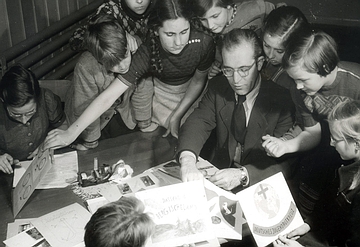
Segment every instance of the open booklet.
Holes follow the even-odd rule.
[[[242,208],[252,234],[258,246],[265,246],[277,239],[280,234],[285,234],[304,224],[303,220],[296,206],[285,179],[282,173],[280,172],[249,187],[237,193],[236,196]]]

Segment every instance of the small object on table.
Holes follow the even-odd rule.
[[[133,173],[133,169],[122,160],[120,160],[116,163],[112,165],[104,164],[100,167],[98,167],[98,159],[94,157],[94,169],[89,171],[80,172],[78,175],[78,179],[80,186],[85,187],[105,183],[110,181],[119,182],[126,179],[131,177]]]

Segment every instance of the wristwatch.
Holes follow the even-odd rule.
[[[248,186],[249,184],[249,178],[247,170],[244,166],[240,166],[239,169],[241,173],[240,181],[240,185],[244,187]]]

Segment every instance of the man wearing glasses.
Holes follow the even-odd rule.
[[[49,90],[40,88],[39,83],[33,73],[19,65],[15,65],[8,70],[1,79],[0,86],[0,171],[7,173],[13,173],[12,166],[21,160],[30,159],[36,155],[38,146],[44,141],[48,131],[52,128],[67,128],[65,115],[59,97],[55,95]]]
[[[262,80],[260,73],[264,60],[261,43],[254,32],[250,30],[235,29],[224,35],[220,47],[222,52],[223,64],[222,70],[223,74],[210,80],[208,89],[199,106],[186,121],[182,127],[179,135],[178,156],[181,168],[183,182],[204,178],[202,174],[195,166],[198,155],[213,129],[216,129],[217,142],[213,157],[209,160],[221,170],[208,179],[212,182],[223,189],[236,191],[260,181],[280,171],[288,178],[293,170],[289,157],[285,157],[280,160],[268,156],[261,145],[263,136],[267,134],[280,137],[290,129],[294,122],[294,107],[289,93],[279,86],[269,81]]]

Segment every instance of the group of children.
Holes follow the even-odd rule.
[[[305,219],[306,224],[274,242],[274,246],[295,246],[318,244],[360,246],[360,102],[360,64],[339,61],[336,44],[332,37],[320,30],[313,30],[303,13],[294,6],[278,6],[262,0],[250,1],[216,0],[110,0],[100,6],[96,14],[90,18],[87,26],[77,31],[70,41],[73,49],[84,50],[74,70],[73,82],[69,90],[63,111],[59,98],[48,90],[42,89],[33,74],[19,65],[12,67],[0,81],[1,114],[0,125],[0,169],[7,174],[12,172],[12,166],[19,160],[31,157],[40,143],[45,140],[45,148],[59,148],[70,145],[79,150],[95,148],[101,138],[119,135],[135,128],[145,132],[154,130],[160,125],[167,129],[165,136],[169,134],[178,137],[179,129],[200,101],[209,79],[222,72],[222,59],[216,41],[235,28],[252,29],[262,40],[266,60],[261,72],[262,77],[269,79],[287,89],[296,107],[296,120],[292,128],[281,138],[264,135],[262,146],[268,155],[277,158],[292,153],[300,153],[299,166],[300,182],[298,195],[296,199]],[[95,213],[86,227],[85,242],[87,246],[143,246],[151,233],[152,222],[135,199],[123,198],[116,202],[101,208]]]

